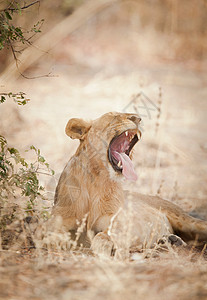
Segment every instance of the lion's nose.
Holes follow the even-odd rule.
[[[137,115],[132,115],[128,117],[128,119],[135,123],[137,125],[141,122],[141,118]]]

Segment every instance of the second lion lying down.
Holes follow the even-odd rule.
[[[189,216],[177,206],[170,202],[161,198],[142,195],[134,193],[128,197],[122,188],[122,181],[123,177],[134,182],[137,178],[132,161],[132,150],[134,146],[141,138],[141,133],[139,127],[140,118],[137,114],[119,113],[114,112],[105,114],[96,120],[89,122],[79,119],[70,119],[66,127],[66,134],[73,139],[80,139],[80,144],[76,152],[71,158],[62,173],[56,191],[53,215],[61,217],[64,230],[70,231],[77,230],[78,226],[84,217],[86,217],[86,236],[90,238],[92,250],[96,253],[103,253],[109,255],[116,249],[122,249],[127,246],[129,250],[134,247],[141,248],[149,248],[165,236],[175,242],[181,243],[182,240],[171,234],[177,234],[186,241],[196,239],[203,240],[207,240],[207,222],[199,220]],[[125,238],[123,231],[127,233]]]

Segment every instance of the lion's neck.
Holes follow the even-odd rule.
[[[124,199],[122,186],[120,181],[114,180],[112,179],[109,171],[106,165],[107,162],[103,160],[101,156],[96,155],[92,156],[91,153],[82,152],[77,156],[75,157],[76,161],[76,165],[78,165],[76,176],[80,178],[83,183],[84,181],[84,187],[87,191],[87,194],[95,201],[99,201],[99,206],[102,202],[103,209],[106,210],[105,203],[108,205],[112,201],[116,204],[117,202],[117,207],[121,207],[120,206]]]
[[[55,206],[53,210],[53,214],[61,215],[65,224],[69,229],[73,229],[77,226],[76,222],[77,218],[80,222],[87,214],[87,228],[90,229],[97,228],[104,226],[108,227],[107,222],[109,222],[112,215],[114,215],[123,204],[124,200],[124,196],[121,183],[112,179],[101,158],[89,156],[84,152],[80,152],[78,155],[76,154],[72,157],[61,175],[55,194]]]

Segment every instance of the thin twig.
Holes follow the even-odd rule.
[[[35,1],[31,3],[20,8],[21,11],[22,10],[26,9],[32,6],[37,3],[41,4],[40,3],[40,0],[36,0],[38,1]],[[8,7],[8,8],[1,10],[1,12],[4,11],[18,11],[20,9],[17,8],[12,8]]]
[[[51,174],[39,171],[36,171],[35,173],[43,175],[45,175],[53,177],[53,175]]]
[[[48,74],[36,76],[30,77],[25,75],[20,71],[18,63],[18,60],[16,56],[15,51],[12,44],[10,40],[9,41],[12,52],[16,65],[16,67],[19,73],[23,78],[28,79],[34,79],[48,77],[58,77],[58,75],[51,75],[51,72],[48,73]]]

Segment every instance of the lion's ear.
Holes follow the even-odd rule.
[[[91,123],[77,118],[72,118],[74,119],[70,119],[67,124],[66,127],[65,131],[67,135],[73,139],[77,139],[82,140],[90,128],[91,127]]]

